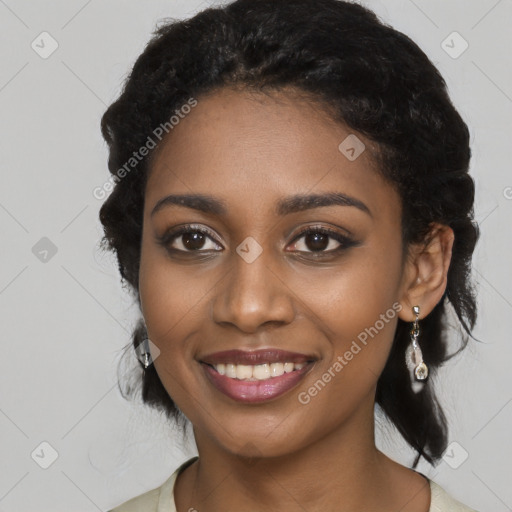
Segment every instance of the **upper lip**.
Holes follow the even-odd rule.
[[[212,365],[221,364],[231,364],[254,365],[279,362],[282,363],[290,362],[297,363],[306,363],[317,359],[310,355],[276,349],[268,348],[253,351],[237,350],[237,349],[218,352],[207,355],[200,359],[201,362]]]

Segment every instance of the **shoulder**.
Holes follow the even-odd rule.
[[[160,486],[150,490],[125,502],[107,512],[175,512],[174,495],[174,485],[177,477],[180,472],[197,459],[197,456],[189,459],[179,466],[169,478]]]
[[[161,486],[151,490],[143,494],[133,498],[121,504],[108,512],[157,512],[158,508],[158,504],[160,497]]]
[[[429,512],[478,512],[473,509],[463,504],[452,497],[439,485],[431,480],[429,479],[431,491],[431,503]]]

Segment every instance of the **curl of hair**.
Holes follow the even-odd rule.
[[[455,236],[445,295],[430,314],[421,321],[423,358],[432,373],[450,357],[447,353],[447,305],[451,304],[465,333],[460,350],[464,349],[476,319],[476,303],[474,290],[470,281],[471,257],[479,235],[478,227],[473,218],[474,183],[468,172],[471,154],[468,128],[450,101],[444,79],[428,58],[411,39],[380,21],[374,13],[358,4],[337,0],[238,0],[223,7],[207,9],[186,20],[165,19],[135,63],[119,97],[104,113],[101,123],[102,133],[109,147],[109,169],[113,176],[147,140],[154,130],[192,97],[199,98],[227,86],[261,91],[294,91],[305,96],[335,119],[374,142],[378,150],[375,156],[379,171],[399,192],[402,205],[402,236],[404,247],[426,240],[433,223],[449,225]],[[438,462],[447,445],[447,422],[430,383],[416,396],[412,392],[403,357],[409,341],[408,325],[399,319],[389,359],[377,384],[376,401],[406,440],[417,452],[414,468],[422,455],[431,465]],[[138,162],[124,178],[118,179],[111,194],[100,208],[100,219],[104,227],[103,245],[116,253],[121,277],[138,300],[138,284],[145,185],[154,152]],[[153,365],[143,373],[143,401],[164,411],[168,417],[178,418],[180,413],[161,383]],[[136,348],[146,334],[139,324],[133,334],[132,343]]]

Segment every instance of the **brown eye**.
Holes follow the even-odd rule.
[[[207,229],[190,225],[186,225],[170,231],[158,238],[158,242],[169,250],[186,253],[216,251],[222,250],[222,248],[216,241],[212,233]]]
[[[195,232],[188,232],[190,233],[185,233],[181,235],[182,239],[182,244],[186,249],[191,250],[198,250],[202,248],[205,242],[206,237],[203,233]]]
[[[301,232],[293,241],[292,249],[298,252],[327,254],[336,252],[345,248],[355,245],[356,242],[344,235],[335,231],[321,227],[308,227]]]
[[[312,251],[324,251],[328,247],[329,243],[329,236],[322,233],[309,233],[304,236],[305,244],[308,249]]]

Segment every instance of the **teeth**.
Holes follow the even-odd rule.
[[[284,372],[284,364],[282,363],[272,363],[270,366],[270,376],[272,377],[276,377],[282,375]]]
[[[276,363],[268,363],[256,365],[247,365],[221,364],[213,365],[217,372],[228,377],[240,380],[249,380],[253,381],[258,380],[264,380],[275,377],[278,377],[286,373],[302,369],[307,363],[296,363],[290,362],[282,363],[278,362]]]
[[[237,371],[236,370],[236,365],[232,364],[226,364],[225,367],[225,375],[231,378],[236,378]]]
[[[253,369],[249,366],[248,368],[252,369],[252,376],[258,380],[264,380],[270,378],[271,374],[270,369],[270,365],[268,364],[263,364],[259,365],[255,365]]]
[[[245,365],[236,365],[236,378],[240,380],[251,378],[252,378],[253,374],[253,371],[251,366]]]
[[[294,364],[292,363],[284,363],[284,372],[287,373],[288,373],[294,370]]]

